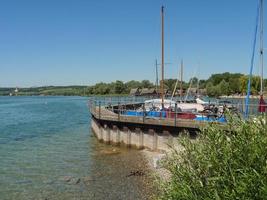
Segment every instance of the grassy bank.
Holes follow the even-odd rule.
[[[267,199],[267,128],[264,119],[245,121],[234,117],[228,124],[230,131],[226,133],[215,125],[205,128],[196,140],[191,140],[185,137],[179,141],[183,150],[179,152],[173,149],[172,153],[163,161],[163,167],[170,172],[171,176],[168,181],[160,181],[161,194],[159,199],[243,199]]]

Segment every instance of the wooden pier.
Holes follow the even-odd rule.
[[[162,117],[149,117],[145,115],[141,116],[134,116],[124,115],[125,111],[134,109],[143,105],[140,103],[134,103],[111,105],[104,104],[102,107],[100,102],[92,101],[88,103],[92,119],[91,120],[91,126],[94,133],[99,140],[109,144],[111,143],[119,145],[123,144],[130,147],[147,148],[156,151],[167,151],[175,138],[179,137],[180,133],[187,131],[191,137],[195,137],[200,130],[211,123],[215,123],[223,129],[225,129],[226,125],[218,122],[208,122],[186,119]]]
[[[171,118],[157,118],[145,116],[129,116],[121,114],[121,112],[116,113],[109,109],[105,106],[97,106],[95,107],[91,107],[90,112],[93,117],[98,120],[102,121],[106,121],[123,123],[127,123],[139,125],[154,126],[161,126],[177,128],[192,129],[200,130],[206,126],[211,123],[215,123],[223,129],[225,128],[225,124],[217,122],[198,121],[189,119]],[[117,110],[118,106],[113,106],[113,110]],[[124,106],[128,106],[126,105],[121,105]]]

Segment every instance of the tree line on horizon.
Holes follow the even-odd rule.
[[[140,88],[154,88],[157,86],[148,80],[144,80],[140,81],[133,80],[125,82],[119,80],[109,83],[101,82],[91,86],[49,86],[41,87],[23,88],[19,88],[19,92],[15,95],[53,95],[76,96],[106,95],[125,95],[129,94],[131,89]],[[183,81],[183,90],[187,90],[189,87],[194,88],[205,89],[208,96],[216,97],[224,95],[240,94],[242,95],[246,94],[247,88],[248,76],[240,73],[232,73],[227,72],[223,73],[217,74],[212,74],[209,78],[205,80],[204,79],[198,80],[195,76],[187,82]],[[260,76],[253,76],[251,82],[251,94],[257,95],[260,90]],[[165,88],[169,90],[173,92],[177,79],[165,79],[164,84]],[[15,88],[0,88],[0,95],[9,95],[10,93],[14,93]],[[264,87],[267,88],[267,78],[264,81]],[[179,88],[180,82],[178,81],[178,90]]]

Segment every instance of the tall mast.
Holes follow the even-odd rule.
[[[158,95],[158,65],[157,60],[156,58],[155,63],[156,77],[156,91]]]
[[[161,92],[162,106],[163,109],[164,105],[164,6],[162,6],[161,9],[161,44],[162,50],[161,48],[162,53],[161,51],[162,56],[161,63],[162,74],[161,87]]]
[[[263,59],[263,50],[264,52],[263,43],[263,0],[260,0],[260,58],[261,74],[261,80],[260,95],[263,95],[263,70],[264,66]]]
[[[183,60],[181,60],[181,66],[180,79],[180,100],[182,100],[183,91],[182,87],[183,77]]]

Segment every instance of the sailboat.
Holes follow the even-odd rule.
[[[177,102],[171,99],[165,99],[164,80],[164,23],[164,8],[162,5],[161,10],[161,70],[160,93],[161,98],[157,99],[152,99],[144,101],[144,107],[140,107],[135,111],[126,111],[125,115],[139,116],[158,117],[176,118],[185,119],[192,119],[206,121],[217,121],[217,117],[212,119],[205,115],[198,115],[198,112],[202,112],[204,110],[204,106],[199,103],[195,103]],[[180,92],[180,96],[182,96],[182,73],[181,71]],[[156,75],[157,77],[157,63],[156,61]],[[156,76],[156,86],[158,81]],[[182,65],[181,68],[182,71]]]
[[[161,9],[161,71],[160,92],[160,99],[152,99],[144,101],[144,106],[147,116],[156,117],[174,117],[175,114],[177,118],[189,119],[193,119],[197,116],[196,115],[190,111],[191,112],[185,112],[178,106],[177,108],[177,102],[172,100],[173,99],[165,99],[164,80],[164,63],[165,65],[164,58],[164,6],[162,6]],[[157,76],[157,65],[158,65],[156,60],[156,76]],[[158,81],[157,77],[156,78],[156,88],[157,86],[157,81]]]
[[[196,101],[196,103],[192,102],[188,103],[187,101],[188,91],[186,96],[185,101],[182,101],[183,91],[182,85],[183,73],[183,60],[181,61],[180,76],[180,101],[178,101],[178,107],[184,112],[202,112],[204,110],[204,106],[205,102],[204,101],[202,102],[201,103]],[[179,79],[177,77],[177,80],[174,89],[172,93],[171,100],[173,99],[174,95],[175,94]],[[189,92],[189,90],[191,87],[190,86],[188,90]],[[200,98],[197,99],[200,101]],[[190,85],[191,86],[191,82]],[[178,76],[179,78],[179,75]]]

